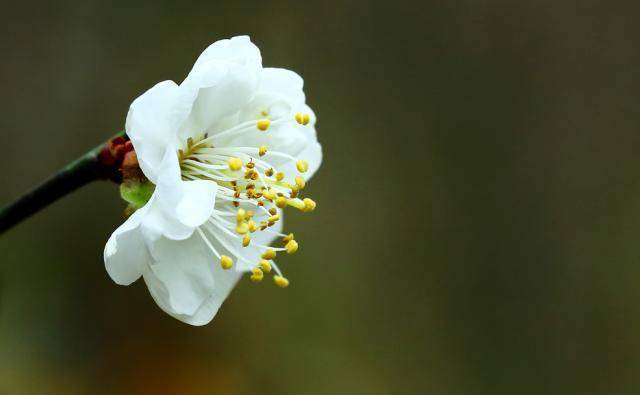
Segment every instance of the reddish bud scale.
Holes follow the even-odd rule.
[[[119,136],[113,138],[106,142],[98,156],[98,161],[100,166],[106,173],[114,175],[118,174],[114,180],[119,179],[120,171],[124,176],[126,172],[130,176],[137,176],[141,174],[136,156],[131,141],[125,139],[124,137]]]

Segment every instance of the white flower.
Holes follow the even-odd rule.
[[[104,254],[106,270],[117,284],[127,285],[143,277],[153,298],[164,311],[182,321],[196,326],[208,323],[243,273],[248,272],[255,283],[273,269],[275,284],[285,288],[288,283],[273,260],[278,252],[294,253],[299,245],[291,235],[282,234],[282,208],[289,206],[311,212],[316,204],[310,199],[299,199],[298,194],[321,163],[321,151],[314,128],[315,116],[305,102],[302,79],[295,73],[284,69],[262,68],[259,49],[245,36],[215,42],[201,54],[187,77],[180,86],[171,81],[160,82],[133,102],[127,118],[126,131],[131,140],[144,175],[157,186],[150,200],[114,232],[107,243]],[[268,247],[275,237],[283,237],[283,248]]]

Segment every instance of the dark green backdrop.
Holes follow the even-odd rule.
[[[123,126],[130,101],[161,79],[182,80],[198,54],[213,40],[248,33],[263,51],[264,65],[289,67],[304,76],[308,100],[319,116],[318,130],[326,161],[308,188],[319,204],[312,217],[293,213],[285,219],[303,246],[296,257],[283,262],[292,286],[286,290],[242,280],[210,326],[191,328],[165,315],[155,306],[142,283],[128,288],[116,286],[103,270],[102,249],[109,235],[122,220],[123,205],[113,184],[95,184],[52,206],[0,238],[0,392],[10,394],[347,394],[351,395],[406,394],[639,394],[640,390],[640,115],[640,10],[635,2],[585,1],[212,1],[204,2],[134,1],[8,2],[0,3],[0,202],[6,202]]]

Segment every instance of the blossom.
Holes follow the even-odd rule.
[[[292,71],[276,68],[263,68],[259,50],[245,35],[215,42],[202,53],[184,81],[179,85],[171,81],[160,82],[136,99],[131,105],[126,122],[126,130],[143,174],[155,187],[151,196],[110,237],[105,248],[104,257],[107,272],[116,283],[127,286],[142,277],[160,308],[177,319],[193,325],[203,325],[210,321],[241,276],[247,272],[253,282],[259,282],[268,274],[273,274],[273,282],[282,288],[290,284],[274,261],[278,253],[294,253],[299,246],[293,235],[282,233],[283,208],[291,206],[307,213],[315,208],[315,202],[308,198],[301,199],[302,191],[321,163],[321,147],[316,138],[314,113],[305,103],[302,78]],[[269,244],[277,237],[282,238],[282,247],[273,247]]]

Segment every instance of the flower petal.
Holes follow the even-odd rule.
[[[164,240],[154,244],[152,251],[155,258],[162,260],[151,266],[144,274],[144,279],[153,298],[162,310],[181,321],[193,325],[203,325],[211,321],[243,273],[232,270],[223,270],[215,258],[198,235],[194,235],[190,238],[182,241]]]
[[[220,307],[244,273],[232,270],[224,270],[218,265],[214,265],[214,272],[215,284],[212,295],[207,299],[204,302],[192,316],[177,316],[175,317],[189,324],[198,326],[207,324],[215,317]]]
[[[168,299],[163,301],[163,304],[169,307],[176,314],[192,315],[200,306],[212,294],[214,286],[213,267],[216,262],[199,235],[194,235],[187,239],[179,241],[161,238],[151,245],[151,253],[154,259],[154,263],[150,265],[151,271],[156,278],[163,283],[166,289]]]
[[[139,97],[132,103],[127,117],[125,129],[133,144],[141,167],[146,177],[155,183],[157,176],[157,168],[162,160],[167,146],[179,147],[179,143],[176,134],[179,127],[189,115],[192,104],[176,84],[172,81],[164,81],[157,84]]]
[[[263,68],[259,76],[259,84],[258,91],[263,92],[282,95],[287,98],[289,102],[297,104],[305,102],[305,96],[303,90],[303,79],[296,73],[290,70],[279,68]]]
[[[181,187],[183,190],[183,197],[178,203],[175,210],[176,217],[186,226],[195,227],[199,226],[209,219],[214,209],[217,186],[213,181],[200,180],[194,181],[181,181]]]
[[[188,238],[193,232],[195,228],[203,224],[211,215],[214,209],[217,186],[215,182],[206,180],[188,181],[182,181],[177,156],[173,148],[167,148],[164,157],[158,168],[158,176],[157,185],[153,195],[148,204],[150,213],[144,218],[143,225],[149,235],[161,235],[172,240],[180,240]]]
[[[261,55],[259,49],[250,40],[249,36],[237,36],[230,39],[226,39],[217,41],[204,50],[195,63],[193,69],[195,71],[204,64],[213,60],[218,61],[224,61],[232,63],[241,64],[256,69],[260,69],[262,62]]]
[[[191,94],[193,98],[193,107],[190,115],[180,133],[180,137],[184,139],[203,133],[213,124],[238,111],[252,99],[257,85],[257,70],[243,65],[214,60],[209,61],[202,65],[196,70],[192,71],[182,84],[181,87]]]
[[[193,315],[179,314],[173,311],[166,302],[168,299],[168,292],[164,284],[152,273],[148,271],[144,275],[144,280],[153,298],[161,309],[168,314],[177,319],[188,324],[198,326],[204,325],[208,323],[214,318],[222,304],[243,274],[232,270],[223,271],[219,277],[216,273],[216,283],[213,294],[203,302]]]
[[[139,210],[131,216],[119,227],[115,230],[107,242],[104,252],[104,257],[105,267],[108,273],[115,283],[122,285],[128,285],[136,281],[142,274],[144,266],[150,262],[151,258],[149,254],[142,234],[139,229],[139,225],[145,214],[146,209],[144,208]]]

